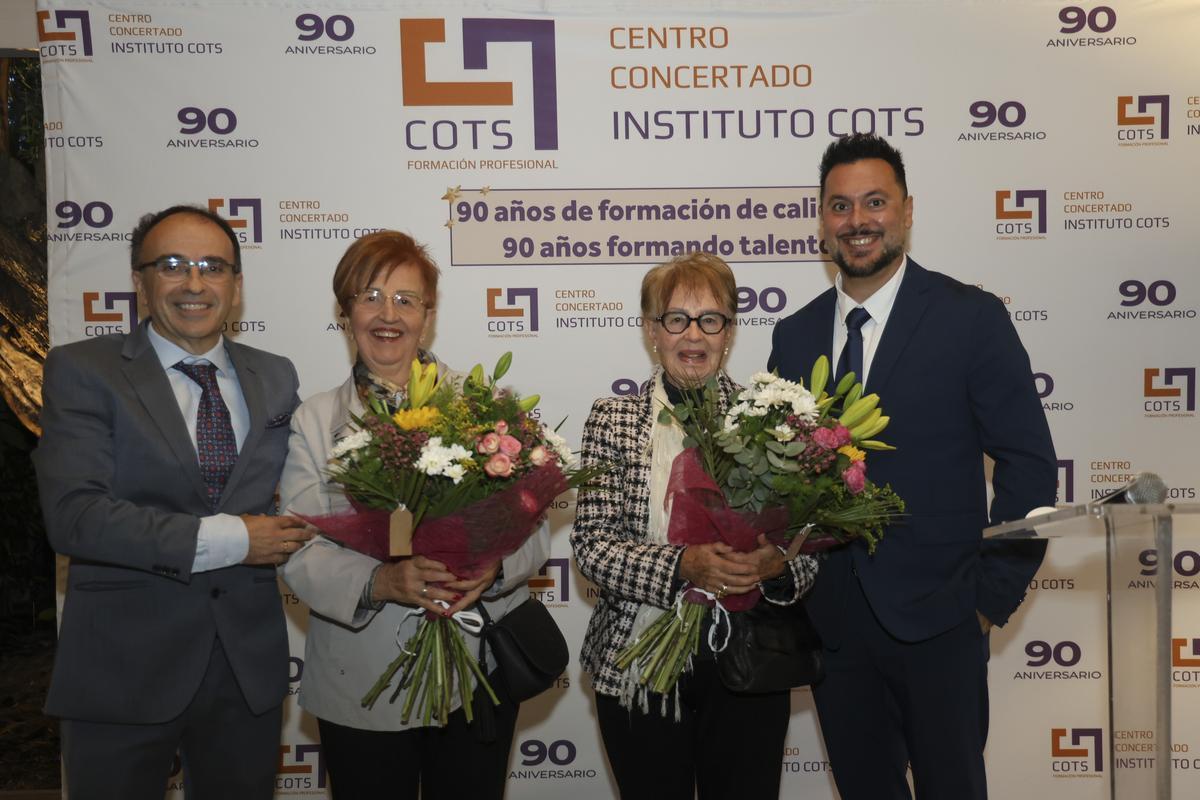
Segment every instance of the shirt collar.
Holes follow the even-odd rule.
[[[233,364],[226,350],[224,336],[220,337],[214,347],[204,354],[197,355],[189,352],[157,333],[152,323],[147,325],[148,338],[164,370],[170,370],[177,362],[196,363],[206,361],[214,365],[221,376],[229,377],[234,374]]]
[[[894,301],[905,272],[907,264],[907,256],[905,253],[900,266],[892,277],[882,286],[861,304],[844,292],[842,286],[842,275],[839,269],[835,279],[835,285],[838,301],[838,318],[844,323],[850,312],[855,308],[860,306],[866,309],[873,320],[882,322],[886,320]]]

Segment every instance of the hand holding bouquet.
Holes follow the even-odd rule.
[[[770,373],[757,373],[724,414],[720,412],[715,377],[704,394],[660,411],[660,424],[679,423],[685,432],[684,450],[675,460],[666,493],[670,505],[669,542],[686,545],[722,541],[743,553],[755,548],[760,534],[790,552],[814,553],[859,538],[873,553],[888,523],[903,511],[903,501],[888,487],[879,487],[866,479],[867,451],[894,449],[876,438],[888,426],[877,395],[862,396],[862,385],[849,373],[828,395],[829,361],[823,355],[814,365],[808,388]],[[618,655],[617,667],[627,669],[637,663],[640,683],[654,692],[669,693],[697,650],[700,629],[710,607],[715,609],[714,629],[724,613],[746,610],[759,601],[760,591],[722,598],[689,585],[681,591],[674,608],[664,613]],[[710,643],[716,652],[723,646],[716,637]]]
[[[333,540],[384,561],[396,556],[393,543],[411,532],[411,553],[439,562],[460,579],[476,578],[489,566],[518,550],[531,535],[554,497],[586,482],[598,471],[573,468],[573,457],[564,440],[531,415],[539,396],[521,398],[496,386],[511,364],[511,353],[503,355],[489,378],[478,364],[462,382],[439,380],[436,365],[413,362],[407,396],[399,409],[392,411],[374,397],[362,417],[356,419],[357,431],[334,446],[329,480],[342,486],[357,512],[308,520]],[[470,689],[472,675],[496,703],[497,698],[452,620],[415,608],[425,618],[362,701],[369,708],[400,673],[392,700],[405,688],[409,690],[401,715],[406,723],[419,702],[423,724],[445,724],[457,694],[469,722],[472,717]],[[470,611],[454,615],[460,625],[474,629],[478,621]]]

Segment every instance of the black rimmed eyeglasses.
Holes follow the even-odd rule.
[[[660,315],[654,319],[670,334],[683,334],[694,321],[703,333],[713,335],[720,333],[732,319],[722,314],[714,312],[707,312],[694,317],[682,312],[672,311]]]

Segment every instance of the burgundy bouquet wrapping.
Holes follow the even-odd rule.
[[[474,577],[488,564],[502,559],[517,551],[532,534],[554,498],[568,489],[567,479],[558,463],[548,463],[532,470],[502,490],[442,517],[426,517],[413,532],[412,545],[413,553],[445,564],[448,570],[463,578]],[[356,510],[349,513],[319,516],[301,516],[305,521],[321,530],[327,537],[347,547],[382,561],[394,560],[389,551],[389,528],[390,512],[366,508],[352,500]]]
[[[758,537],[761,533],[773,542],[780,541],[786,533],[789,521],[787,509],[776,506],[759,512],[741,512],[730,508],[719,486],[705,471],[696,448],[687,448],[674,459],[666,495],[671,506],[668,539],[672,544],[687,545],[723,542],[740,552],[748,552],[758,547]],[[744,611],[754,606],[762,595],[757,587],[746,594],[725,596],[720,601],[728,612]],[[688,590],[685,596],[687,602],[713,606],[713,599],[693,590]]]

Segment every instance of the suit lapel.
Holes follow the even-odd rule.
[[[836,369],[836,356],[833,352],[833,335],[836,313],[836,291],[831,288],[819,296],[813,303],[809,313],[799,314],[796,318],[798,324],[794,334],[796,341],[787,344],[795,354],[791,363],[794,370],[793,374],[782,373],[784,377],[794,380],[802,378],[807,386],[811,370],[818,357],[823,354],[829,358],[832,366]]]
[[[913,335],[925,312],[929,301],[928,291],[930,287],[929,273],[910,258],[907,265],[905,275],[883,332],[882,338],[871,362],[866,391],[877,392],[884,390],[891,375],[904,350],[913,339]]]
[[[121,353],[125,360],[123,372],[148,415],[154,422],[199,496],[207,504],[207,490],[200,472],[198,458],[185,421],[162,365],[148,338],[145,329],[146,321],[127,338]]]
[[[801,332],[805,343],[802,347],[810,353],[810,357],[799,367],[805,371],[801,374],[807,382],[808,374],[816,360],[822,354],[826,355],[835,367],[833,348],[833,333],[837,306],[835,289],[831,289],[821,295],[818,299],[817,313],[806,317],[806,329]]]

